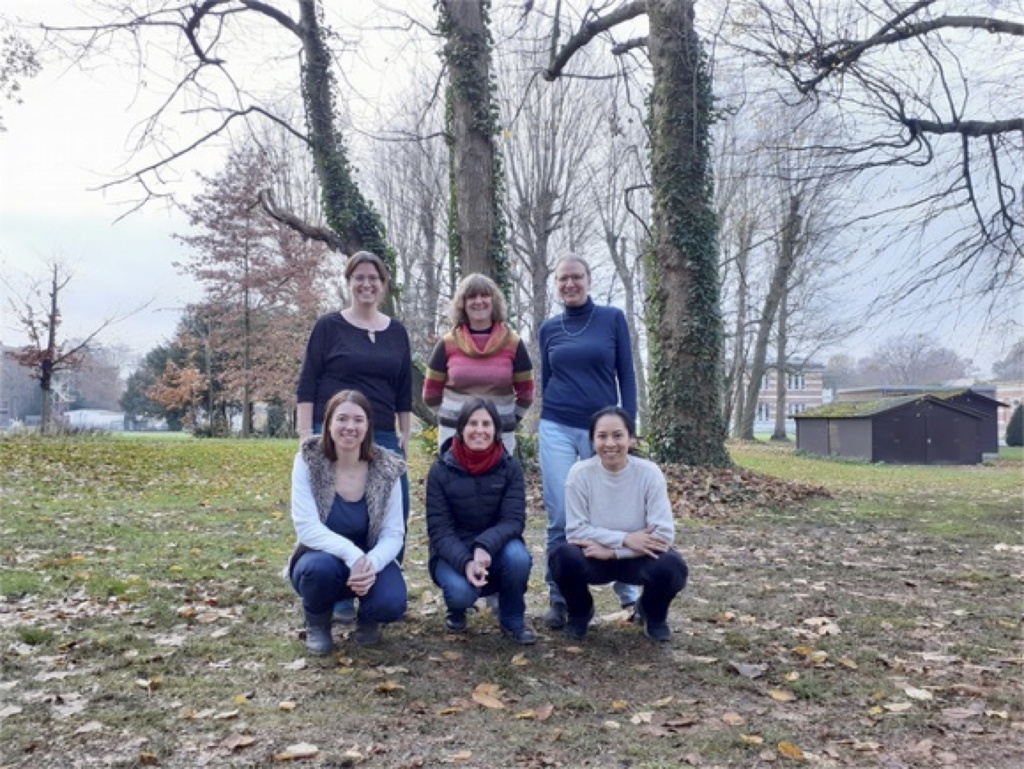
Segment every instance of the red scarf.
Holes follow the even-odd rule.
[[[503,455],[504,447],[500,439],[496,439],[494,443],[489,448],[482,451],[471,450],[464,444],[460,437],[456,436],[453,441],[452,451],[459,464],[471,475],[476,476],[484,474],[493,468],[499,461]]]

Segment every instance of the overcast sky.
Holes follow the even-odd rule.
[[[0,268],[6,279],[23,286],[30,276],[41,276],[48,261],[56,259],[69,267],[74,277],[62,296],[63,330],[69,336],[90,333],[110,317],[121,316],[147,305],[127,319],[110,327],[100,339],[106,345],[124,345],[141,355],[173,333],[180,308],[199,294],[195,285],[176,271],[171,262],[182,259],[182,249],[170,236],[185,229],[183,220],[155,206],[114,223],[126,209],[117,203],[120,193],[102,193],[95,189],[111,178],[127,159],[126,138],[139,115],[132,113],[133,87],[109,67],[89,76],[78,70],[66,70],[47,60],[40,75],[23,83],[23,105],[2,104],[7,133],[0,133]],[[66,12],[69,2],[5,0],[3,11],[8,15],[47,20]],[[0,337],[5,345],[24,341],[5,301]]]
[[[119,190],[100,192],[97,188],[114,177],[129,162],[128,137],[138,121],[147,115],[145,94],[139,95],[133,73],[108,66],[86,73],[46,60],[42,74],[24,83],[23,105],[0,104],[8,130],[0,135],[0,271],[7,279],[23,283],[29,275],[40,276],[48,260],[57,259],[71,268],[75,276],[63,295],[64,332],[70,336],[89,333],[109,318],[136,312],[103,332],[101,343],[124,346],[139,356],[172,336],[181,308],[201,294],[195,283],[175,270],[172,262],[183,260],[187,253],[170,235],[187,231],[182,215],[151,205],[119,222],[126,193]],[[905,329],[933,333],[987,374],[992,362],[1003,355],[1013,340],[987,330],[970,307],[924,314],[907,313],[888,322],[872,324],[867,316],[862,328],[849,339],[848,353],[865,355],[873,345]],[[4,0],[3,11],[8,17],[64,22],[73,4],[64,0]],[[5,345],[25,342],[4,300],[0,338]]]

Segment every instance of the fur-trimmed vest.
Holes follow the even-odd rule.
[[[373,443],[366,482],[365,493],[369,518],[367,540],[369,550],[374,547],[379,537],[394,484],[405,471],[406,463],[399,455]],[[316,503],[320,521],[327,522],[335,497],[335,465],[323,452],[320,436],[313,436],[304,441],[301,448],[301,455],[308,468],[312,494]],[[286,569],[289,575],[300,556],[310,549],[298,542]]]

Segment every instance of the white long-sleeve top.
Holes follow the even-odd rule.
[[[309,469],[300,452],[294,460],[292,475],[291,510],[293,523],[299,543],[310,549],[329,553],[342,560],[350,569],[361,556],[366,555],[377,573],[397,557],[404,543],[404,527],[400,479],[396,479],[391,489],[379,537],[372,549],[367,554],[349,539],[334,532],[321,521],[313,493]]]
[[[612,472],[604,468],[598,456],[578,462],[570,469],[566,484],[566,536],[569,541],[589,540],[614,549],[618,558],[632,558],[640,555],[623,545],[624,535],[654,525],[656,535],[674,544],[675,526],[665,478],[659,467],[649,460],[629,455],[624,470]]]

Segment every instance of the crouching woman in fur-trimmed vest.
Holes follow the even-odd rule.
[[[306,649],[313,654],[329,654],[333,649],[331,622],[335,601],[358,598],[356,642],[370,645],[380,639],[379,623],[400,620],[407,608],[407,587],[396,559],[405,542],[400,479],[406,467],[402,457],[373,443],[372,407],[366,397],[356,390],[343,390],[332,397],[326,407],[322,435],[305,440],[293,464],[291,510],[298,543],[288,565],[288,576],[302,600],[306,624]]]

